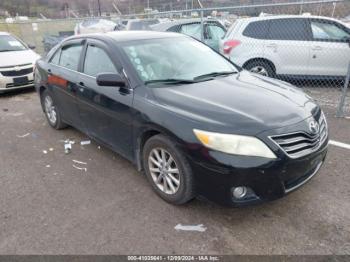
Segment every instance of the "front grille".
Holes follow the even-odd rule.
[[[35,83],[34,82],[33,80],[29,80],[26,84],[16,85],[12,83],[8,84],[6,84],[6,88],[10,88],[24,86],[30,85]]]
[[[305,132],[299,132],[281,135],[270,137],[289,157],[293,158],[297,158],[302,157],[311,153],[315,151],[320,148],[326,140],[328,135],[328,130],[326,120],[324,115],[322,112],[319,122],[319,132],[313,135]]]
[[[17,70],[1,71],[0,72],[3,76],[9,77],[20,76],[21,76],[29,74],[33,72],[33,68],[32,67],[30,68],[23,69]]]

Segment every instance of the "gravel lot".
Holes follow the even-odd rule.
[[[237,209],[220,207],[203,201],[195,200],[187,205],[180,207],[168,205],[153,193],[144,176],[140,175],[130,163],[104,147],[99,148],[96,143],[80,147],[79,141],[87,139],[85,135],[71,128],[58,132],[48,126],[39,105],[39,99],[34,91],[25,91],[0,96],[0,204],[0,254],[197,254],[350,254],[350,150],[330,146],[327,161],[318,175],[304,187],[283,199],[257,206]],[[334,118],[335,110],[340,93],[337,89],[313,88],[306,91],[317,98],[325,109],[331,130],[331,139],[350,144],[350,120]],[[178,224],[187,225],[202,224],[208,229],[204,232],[193,232],[177,231],[173,228]],[[69,139],[75,140],[71,154],[65,155],[62,140]],[[73,167],[73,160],[86,162],[86,172]]]

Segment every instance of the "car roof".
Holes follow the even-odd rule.
[[[187,37],[179,33],[166,32],[144,31],[111,31],[113,32],[88,34],[73,36],[65,39],[64,42],[71,40],[85,38],[91,38],[103,40],[109,40],[111,39],[117,42],[122,42],[139,40],[158,39],[164,38],[183,37]]]
[[[7,32],[1,32],[0,30],[0,35],[11,35]]]
[[[338,21],[338,20],[328,17],[318,16],[308,15],[304,14],[306,15],[271,15],[255,17],[240,18],[236,20],[243,22],[259,21],[268,20],[279,19],[296,18],[302,18],[309,19],[307,18],[320,19],[325,19],[334,21]]]
[[[182,19],[171,21],[161,23],[154,25],[151,26],[152,29],[156,31],[165,31],[171,27],[173,26],[186,24],[195,23],[201,22],[201,18],[192,18],[190,19]],[[214,22],[218,22],[221,23],[218,20],[209,18],[205,18],[202,20],[206,22],[210,21]]]

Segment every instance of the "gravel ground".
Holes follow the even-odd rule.
[[[257,206],[242,208],[224,208],[207,202],[196,200],[182,207],[171,206],[160,199],[153,193],[144,176],[140,175],[129,162],[107,149],[93,142],[89,145],[80,146],[79,141],[87,139],[85,135],[71,128],[61,131],[54,130],[48,126],[39,105],[39,100],[35,92],[29,91],[0,96],[0,204],[0,254],[205,254],[350,254],[350,150],[330,146],[327,161],[317,176],[299,190],[281,200]],[[350,144],[350,120],[335,118],[335,110],[341,93],[335,89],[311,88],[306,91],[319,100],[326,113],[331,131],[331,139]],[[189,225],[202,224],[208,229],[204,232],[191,232],[177,231],[173,228],[178,224]],[[69,138],[76,141],[70,154],[65,155],[62,141]],[[85,162],[76,166],[88,168],[86,172],[73,167],[74,160]]]

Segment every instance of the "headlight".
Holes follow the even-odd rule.
[[[224,134],[204,131],[193,129],[196,136],[204,146],[219,151],[230,154],[249,156],[255,156],[268,158],[275,159],[276,155],[267,147],[267,145],[260,140],[254,137],[229,134]]]

